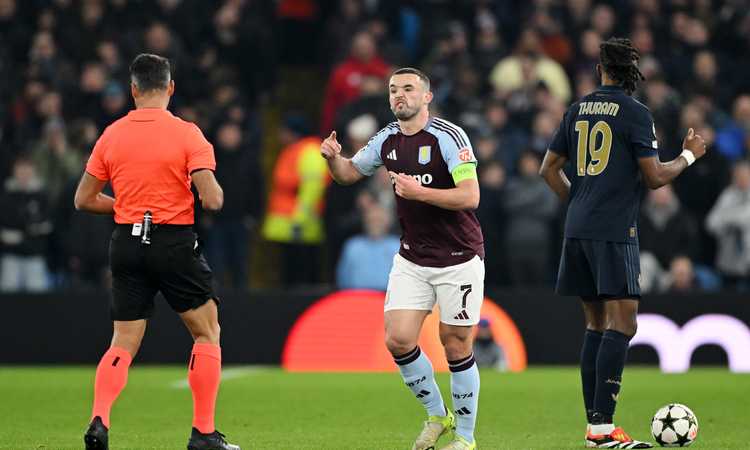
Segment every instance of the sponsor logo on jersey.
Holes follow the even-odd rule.
[[[428,173],[424,174],[405,174],[415,179],[420,185],[430,185],[433,181],[433,177],[431,174]],[[392,184],[395,184],[395,181],[392,177],[391,180]]]
[[[467,162],[472,161],[473,157],[470,149],[468,148],[462,148],[458,153],[459,159],[462,161]]]
[[[418,161],[419,163],[424,165],[429,163],[431,159],[431,146],[420,146],[418,150]]]
[[[397,160],[397,156],[396,151],[394,148],[392,151],[387,154],[387,159],[393,160]]]

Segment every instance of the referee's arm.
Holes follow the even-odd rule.
[[[114,207],[115,199],[101,192],[106,184],[107,180],[101,180],[93,176],[87,172],[84,172],[76,191],[74,199],[74,203],[76,210],[89,212],[97,214],[114,214]]]
[[[223,206],[224,196],[223,191],[215,177],[213,171],[209,169],[200,169],[191,173],[192,182],[196,186],[203,209],[211,211],[219,211]]]

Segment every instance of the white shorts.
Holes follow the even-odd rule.
[[[474,325],[478,323],[484,294],[484,280],[485,270],[484,263],[480,257],[476,256],[467,262],[452,266],[440,268],[419,266],[396,253],[389,278],[384,310],[433,310],[436,301],[440,308],[440,322],[451,325]]]

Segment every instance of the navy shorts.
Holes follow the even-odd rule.
[[[154,227],[151,238],[151,245],[142,245],[140,236],[132,236],[130,232],[133,225],[117,225],[113,233],[109,248],[112,276],[111,319],[118,321],[127,321],[150,318],[154,311],[154,296],[160,291],[172,309],[179,313],[200,307],[211,299],[219,303],[212,289],[212,272],[203,254],[196,235],[190,226],[163,225]]]
[[[639,247],[637,243],[628,243],[570,238],[564,240],[559,270],[556,291],[560,295],[577,296],[587,299],[639,299],[641,294],[639,281],[640,273]]]

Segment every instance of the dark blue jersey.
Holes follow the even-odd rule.
[[[568,109],[550,145],[550,150],[567,158],[572,166],[570,198],[565,227],[565,237],[620,242],[637,242],[637,222],[642,194],[645,188],[639,168],[638,158],[657,156],[657,146],[653,118],[647,107],[629,96],[619,86],[602,86]]]

